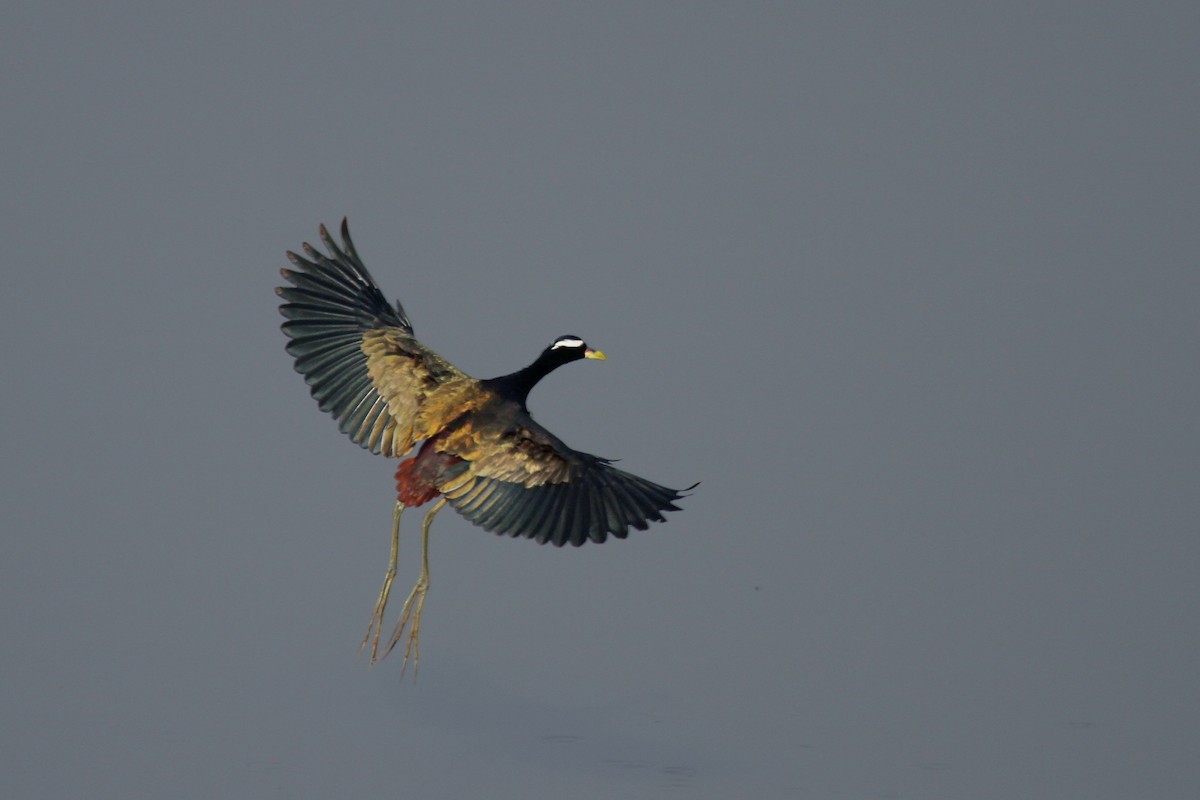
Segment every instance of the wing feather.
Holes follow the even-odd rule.
[[[417,442],[438,432],[457,413],[452,402],[440,399],[442,395],[461,396],[465,387],[478,383],[424,346],[414,336],[412,326],[401,305],[388,303],[359,257],[344,219],[341,228],[342,245],[337,244],[324,226],[320,226],[320,237],[328,256],[305,242],[302,255],[287,253],[295,268],[280,271],[291,285],[275,290],[283,300],[279,310],[286,320],[281,327],[289,339],[286,351],[294,357],[296,370],[303,374],[320,408],[336,417],[341,431],[370,452],[400,457]]]
[[[606,459],[571,449],[523,413],[509,429],[465,424],[438,443],[438,449],[463,458],[464,473],[456,473],[439,486],[450,504],[465,518],[489,531],[559,545],[606,541],[607,537],[625,538],[630,527],[645,531],[650,521],[665,521],[662,512],[679,509],[675,504],[687,492],[667,488],[619,469]],[[520,462],[520,469],[513,467],[513,461]]]

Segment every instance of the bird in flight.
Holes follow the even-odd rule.
[[[327,255],[304,242],[302,255],[286,253],[294,268],[280,271],[289,286],[277,287],[287,347],[319,407],[336,418],[341,431],[370,452],[398,459],[389,566],[360,649],[370,644],[371,665],[394,649],[409,629],[401,675],[412,657],[415,672],[419,663],[420,618],[429,586],[428,541],[432,519],[446,504],[484,530],[561,546],[626,537],[630,527],[645,531],[649,521],[665,521],[661,512],[679,510],[675,503],[691,489],[673,490],[614,467],[611,461],[573,449],[533,419],[525,403],[531,390],[546,374],[567,363],[582,359],[605,360],[605,355],[574,335],[559,336],[528,366],[507,375],[483,380],[474,379],[419,342],[401,304],[389,305],[358,255],[343,218],[340,247],[322,224],[318,230]],[[418,581],[406,599],[389,641],[380,649],[380,634],[398,559],[400,519],[403,509],[420,506],[438,497],[422,522],[422,562]]]

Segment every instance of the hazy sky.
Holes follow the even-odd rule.
[[[4,534],[0,551],[0,796],[15,798],[794,798],[1186,798],[1200,785],[1200,377],[1199,7],[1194,3],[431,3],[14,4],[0,32],[2,303]],[[394,464],[354,447],[317,408],[285,353],[273,291],[286,251],[345,216],[385,295],[402,298],[424,343],[480,378],[522,367],[558,334],[578,333],[610,358],[562,368],[532,394],[533,413],[567,442],[668,486],[703,483],[668,523],[600,546],[559,549],[492,536],[446,511],[435,526],[419,681],[400,680],[398,658],[369,670],[356,651],[386,566]],[[401,548],[400,598],[417,574],[416,513]]]

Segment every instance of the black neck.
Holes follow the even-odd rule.
[[[539,381],[555,369],[567,362],[563,358],[564,352],[560,350],[547,349],[530,365],[513,373],[484,381],[487,386],[508,399],[513,400],[524,406],[530,392]]]

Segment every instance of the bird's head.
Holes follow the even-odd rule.
[[[599,360],[607,360],[603,351],[590,349],[580,337],[573,335],[564,335],[559,337],[546,349],[546,354],[555,360],[565,363],[583,358]]]

